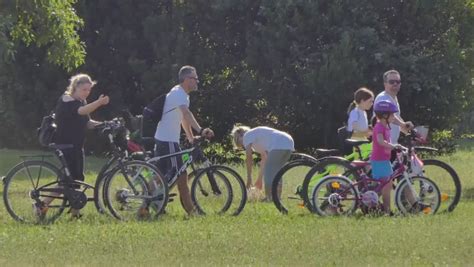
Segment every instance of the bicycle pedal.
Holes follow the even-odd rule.
[[[177,196],[177,193],[169,193],[169,197],[171,198]]]

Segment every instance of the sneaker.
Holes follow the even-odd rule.
[[[150,213],[148,207],[140,207],[137,212],[137,215],[138,219],[149,219],[150,217]]]
[[[425,214],[430,214],[432,211],[431,205],[425,204],[419,201],[418,201],[413,204],[411,209],[409,211],[412,213],[421,213],[421,212]]]
[[[44,218],[46,215],[49,208],[48,207],[48,206],[41,202],[39,203],[32,203],[33,212],[34,216],[38,217],[40,219],[44,219]]]

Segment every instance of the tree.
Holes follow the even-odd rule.
[[[61,66],[70,71],[78,67],[84,63],[85,51],[84,43],[80,41],[77,31],[83,25],[83,21],[78,17],[73,6],[77,0],[64,0],[60,1],[48,0],[7,0],[0,8],[0,44],[4,60],[14,60],[15,56],[15,51],[14,42],[22,42],[27,46],[34,44],[39,47],[46,47],[48,61]]]

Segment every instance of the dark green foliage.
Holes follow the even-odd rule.
[[[474,90],[472,82],[474,63],[474,8],[472,2],[467,0],[437,1],[419,0],[405,1],[372,0],[350,1],[300,0],[282,1],[260,0],[225,1],[121,0],[83,0],[76,3],[75,7],[84,24],[79,33],[87,52],[85,64],[75,71],[66,73],[50,63],[47,47],[37,48],[16,44],[16,61],[0,61],[0,146],[36,146],[34,131],[43,115],[48,112],[66,86],[68,75],[79,71],[86,72],[99,82],[91,96],[92,101],[103,92],[111,96],[111,104],[92,115],[98,119],[110,119],[123,108],[128,108],[135,114],[140,113],[142,107],[154,97],[168,91],[175,83],[179,67],[185,64],[196,65],[200,81],[200,91],[191,95],[191,108],[200,123],[215,129],[217,141],[223,141],[234,123],[240,122],[250,126],[267,125],[292,133],[299,151],[321,146],[331,147],[336,145],[336,130],[347,118],[346,110],[356,89],[365,85],[376,93],[383,89],[382,72],[393,68],[400,71],[403,82],[399,97],[403,118],[419,124],[429,125],[432,130],[451,128],[462,119],[462,113],[473,108]],[[233,161],[238,156],[216,152],[217,157]],[[88,145],[98,147],[100,139],[89,138]],[[0,20],[0,26],[7,25],[6,20]]]

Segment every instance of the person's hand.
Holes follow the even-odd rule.
[[[407,121],[406,123],[405,121],[405,127],[408,129],[406,130],[410,130],[414,129],[414,125],[411,121]]]
[[[203,137],[207,139],[209,139],[213,137],[214,137],[214,133],[213,130],[210,129],[210,128],[206,128],[202,130],[201,135]]]
[[[102,94],[101,94],[97,100],[101,106],[106,105],[109,103],[109,97]]]

